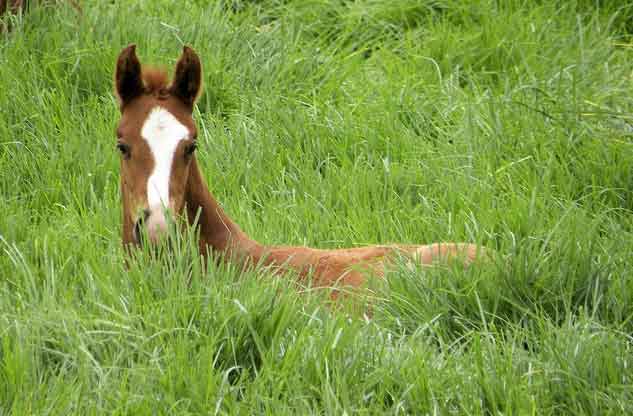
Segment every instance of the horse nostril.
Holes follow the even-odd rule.
[[[144,209],[134,225],[134,227],[133,231],[135,240],[139,243],[142,243],[143,233],[142,229],[143,229],[144,224],[149,217],[150,216],[150,212],[148,209]]]

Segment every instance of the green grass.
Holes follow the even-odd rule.
[[[4,17],[13,27],[0,41],[0,414],[435,414],[592,415],[633,413],[633,30],[633,6],[620,1],[460,1],[454,0],[280,1],[113,2],[85,0],[81,16],[70,6],[39,5],[22,16]],[[506,263],[467,270],[392,270],[385,285],[374,285],[370,321],[363,319],[351,303],[329,308],[321,291],[299,292],[293,283],[230,265],[201,265],[186,238],[169,259],[142,256],[126,270],[120,240],[120,210],[114,130],[118,114],[111,83],[115,59],[122,46],[135,41],[142,61],[173,66],[184,43],[192,45],[203,58],[205,90],[195,112],[200,129],[199,161],[213,192],[243,229],[261,242],[336,247],[385,242],[475,241],[502,252]]]

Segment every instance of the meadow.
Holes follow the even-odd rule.
[[[12,29],[0,34],[0,415],[89,414],[335,414],[601,415],[633,413],[633,5],[623,1],[345,0],[112,1],[84,0],[80,12],[66,1],[34,3],[24,15],[1,17]],[[242,270],[230,264],[203,264],[187,237],[164,257],[140,256],[127,267],[120,239],[119,162],[114,131],[119,113],[111,87],[115,60],[122,47],[136,42],[141,61],[173,67],[184,43],[193,46],[204,62],[204,92],[195,110],[199,131],[198,160],[213,193],[231,216],[251,237],[268,244],[292,244],[331,248],[393,242],[473,241],[499,251],[504,260],[471,268],[396,268],[365,292],[331,306],[324,290],[299,289],[292,279],[275,278],[261,270]],[[358,302],[370,304],[371,320],[358,310]]]

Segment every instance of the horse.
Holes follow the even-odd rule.
[[[168,233],[168,224],[175,219],[185,226],[197,227],[200,254],[205,258],[214,255],[223,261],[234,261],[247,265],[268,267],[278,273],[293,272],[300,278],[310,277],[313,287],[342,287],[359,288],[372,276],[384,276],[385,268],[402,257],[422,265],[433,265],[439,262],[456,260],[466,266],[487,255],[484,246],[466,243],[443,242],[423,245],[405,244],[394,244],[335,249],[321,249],[302,246],[276,246],[263,244],[249,237],[227,214],[209,190],[196,160],[197,130],[192,113],[202,88],[202,67],[200,59],[192,48],[185,45],[176,64],[173,78],[170,82],[165,71],[152,68],[143,68],[136,54],[136,46],[132,43],[120,52],[116,64],[114,82],[120,110],[116,146],[120,154],[120,186],[123,212],[122,240],[125,247],[158,244]]]

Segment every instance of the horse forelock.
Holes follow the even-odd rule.
[[[143,67],[142,77],[146,93],[155,95],[160,96],[166,95],[168,86],[169,79],[167,73],[164,69],[152,67]]]

